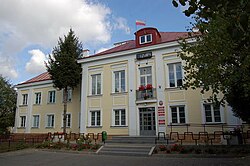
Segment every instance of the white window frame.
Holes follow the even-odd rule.
[[[66,114],[66,128],[71,128],[72,124],[72,113],[68,112]],[[70,125],[68,125],[68,119],[69,121],[68,117],[70,114]],[[61,125],[63,128],[63,113],[62,116],[62,125]]]
[[[32,116],[32,128],[39,128],[40,125],[40,115],[34,115]],[[37,121],[35,121],[35,117],[38,117],[38,122]],[[35,123],[36,122],[36,123]],[[38,123],[38,124],[37,123]]]
[[[73,92],[72,88],[70,88],[66,91],[68,91],[67,102],[72,102],[72,96]],[[62,90],[62,103],[64,100],[64,90]]]
[[[102,91],[103,87],[102,89],[103,84],[102,77],[102,73],[92,73],[94,74],[90,74],[90,95],[101,95],[102,93]],[[92,93],[92,89],[93,85],[92,87],[93,83],[92,85],[93,80],[93,76],[96,76],[97,79],[97,75],[100,75],[100,85],[101,83],[100,88],[100,93],[96,93],[98,92],[97,88],[98,84],[97,86],[98,81],[97,80],[95,84],[96,88],[95,91],[96,92]]]
[[[188,122],[188,112],[187,105],[184,103],[175,103],[177,104],[172,104],[168,106],[168,120],[169,124],[178,124],[176,125],[181,124],[179,125],[183,124],[187,124]],[[185,123],[180,123],[179,111],[179,107],[184,107],[185,119]],[[172,120],[172,112],[171,108],[173,107],[177,107],[177,123],[173,123]]]
[[[55,126],[55,114],[46,114],[46,126],[44,127],[49,128],[54,128]],[[49,116],[53,116],[54,118],[53,117],[54,123],[53,121],[53,126],[49,126],[48,123],[49,125],[49,119],[48,118]],[[50,123],[51,123],[51,122],[50,121]]]
[[[22,94],[22,105],[28,105],[28,94]]]
[[[217,124],[217,123],[219,124],[224,123],[224,114],[223,109],[224,107],[220,105],[219,108],[220,113],[220,117],[221,121],[219,122],[215,122],[214,109],[213,104],[211,103],[207,103],[203,102],[202,104],[201,102],[202,112],[202,118],[203,124]],[[207,122],[206,119],[205,109],[205,105],[210,105],[211,110],[212,122]]]
[[[141,86],[142,85],[141,80],[141,76],[142,78],[141,72],[140,72],[142,68],[149,68],[150,67],[151,68],[151,84],[153,85],[154,80],[152,79],[154,79],[153,76],[153,66],[149,65],[151,66],[144,66],[138,68],[139,76],[139,86]],[[149,74],[146,74],[142,76],[145,77],[145,85],[144,85],[145,87],[148,83],[149,85],[147,78],[149,76],[150,76]]]
[[[152,34],[147,34],[145,35],[139,36],[139,42],[140,44],[144,44],[152,42]],[[150,36],[150,40],[147,40],[147,36]],[[144,38],[144,42],[142,42],[142,38]]]
[[[101,127],[102,125],[102,111],[99,109],[92,109],[94,110],[90,110],[89,113],[89,126],[92,127]],[[92,125],[92,113],[95,112],[95,123],[96,124]],[[97,121],[97,112],[100,112],[100,123],[98,126]]]
[[[20,117],[20,125],[19,123],[20,128],[25,128],[26,127],[26,123],[27,117],[22,115]]]
[[[112,126],[123,126],[127,126],[127,110],[124,108],[113,108],[112,111]],[[121,119],[122,121],[121,116],[121,111],[124,110],[125,112],[125,124],[123,125],[121,123]],[[116,119],[115,114],[116,111],[119,111],[119,124],[117,125],[115,123],[115,117]]]
[[[41,105],[42,99],[42,93],[40,92],[35,92],[35,97],[34,104],[39,105]],[[40,93],[40,98],[39,96]]]
[[[172,88],[181,87],[177,85],[177,79],[176,68],[176,64],[181,64],[181,68],[182,80],[182,86],[183,84],[183,80],[184,76],[183,69],[183,65],[181,61],[174,61],[176,62],[171,62],[170,64],[170,62],[166,64],[167,72],[166,71],[167,77],[167,84],[168,88]],[[170,82],[169,71],[170,73],[169,69],[169,65],[175,65],[173,66],[174,70],[174,77],[175,85],[171,87],[170,84]]]
[[[51,104],[56,103],[56,91],[55,90],[51,90],[49,91],[48,92],[48,103]],[[53,94],[55,95],[52,95],[52,101],[50,101],[50,97],[52,92],[55,92]]]

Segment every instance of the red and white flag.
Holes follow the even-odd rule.
[[[146,23],[144,21],[136,20],[136,25],[139,25],[146,26]]]

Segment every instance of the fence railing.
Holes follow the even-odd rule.
[[[167,133],[163,132],[159,132],[157,138],[156,137],[156,142],[161,139],[167,140],[167,144],[170,140],[176,140],[180,142],[181,144],[185,141],[188,142],[192,141],[196,144],[198,144],[198,142],[203,142],[207,144],[219,143],[218,142],[220,139],[225,140],[229,145],[231,140],[234,136],[237,140],[239,145],[240,144],[246,144],[250,143],[246,140],[250,139],[250,131],[249,124],[237,125],[215,124],[177,124],[179,125],[173,124],[171,124],[167,126],[170,128],[170,132]]]

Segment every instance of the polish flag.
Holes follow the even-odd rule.
[[[145,26],[147,24],[145,22],[138,20],[136,20],[136,25],[140,25]]]

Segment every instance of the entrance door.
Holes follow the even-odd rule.
[[[156,134],[155,119],[155,108],[153,107],[147,107],[145,108],[139,108],[140,120],[140,135],[151,136],[149,135],[154,135]]]

